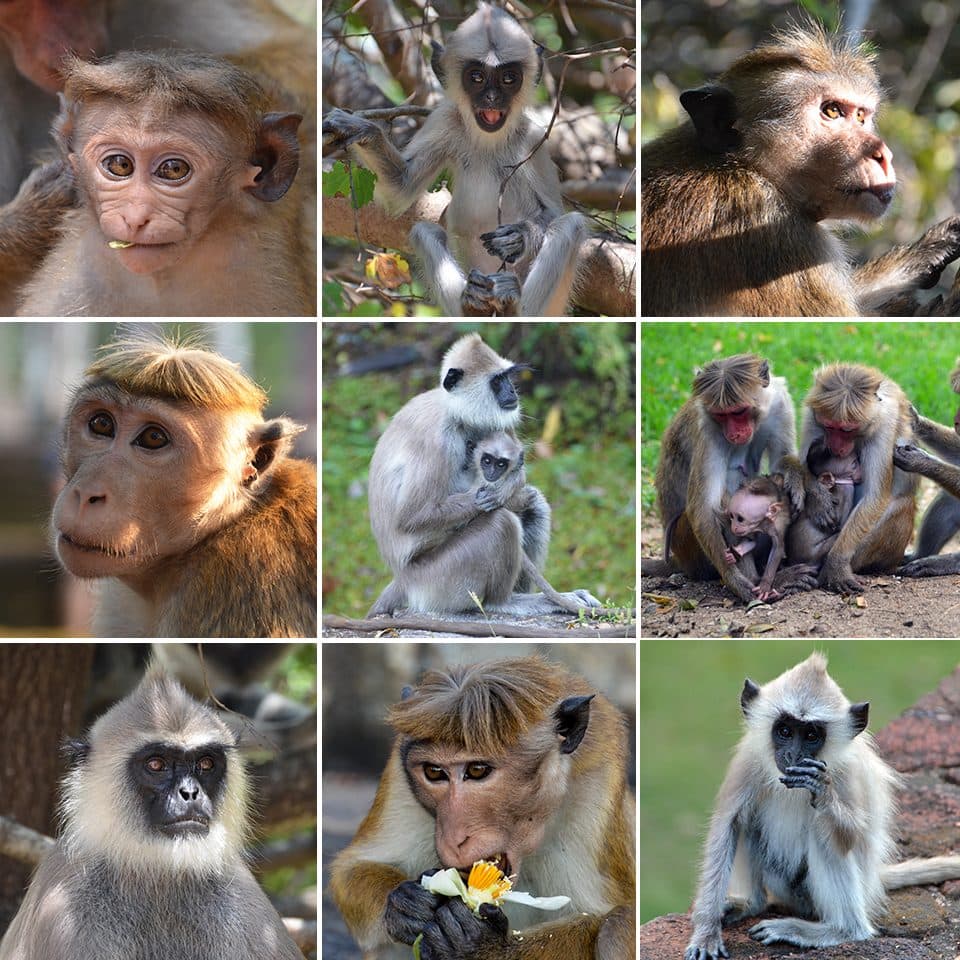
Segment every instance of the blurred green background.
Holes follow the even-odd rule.
[[[528,447],[526,461],[528,481],[541,489],[553,508],[553,535],[544,576],[560,591],[586,587],[599,599],[634,607],[636,535],[636,421],[635,416],[636,324],[611,322],[524,323],[502,322],[444,323],[323,322],[322,327],[322,406],[323,428],[322,489],[323,611],[360,618],[389,580],[388,569],[379,556],[369,523],[366,486],[370,457],[390,418],[413,396],[438,385],[440,357],[459,335],[475,330],[501,355],[534,367],[519,379],[523,416],[519,434]],[[421,357],[417,362],[385,371],[354,375],[344,373],[344,364],[393,347],[416,347]],[[543,436],[548,417],[557,430],[546,447],[533,448]]]
[[[793,322],[741,321],[737,322],[645,322],[641,324],[641,500],[644,512],[654,510],[653,476],[659,459],[660,439],[668,423],[688,397],[695,369],[712,359],[743,352],[754,352],[769,359],[773,374],[785,377],[798,415],[816,369],[823,364],[836,361],[864,363],[878,368],[898,383],[923,415],[950,425],[959,400],[948,384],[960,350],[960,324],[951,322],[797,321]]]
[[[886,250],[891,243],[915,240],[925,228],[955,213],[960,206],[960,178],[957,173],[960,120],[960,4],[943,0],[920,3],[878,3],[859,6],[870,12],[863,34],[877,52],[877,66],[887,97],[877,127],[891,149],[900,186],[890,214],[864,232],[860,226],[847,229],[851,255],[858,261]],[[641,4],[641,139],[643,144],[686,117],[678,101],[679,93],[717,76],[742,54],[770,36],[773,29],[812,13],[833,29],[842,10],[844,22],[850,24],[858,12],[853,6],[813,0],[800,4],[766,0],[644,0]]]
[[[640,922],[665,913],[687,911],[695,893],[700,855],[714,799],[740,732],[739,696],[745,676],[764,684],[819,649],[829,656],[829,671],[851,701],[870,700],[870,731],[877,731],[950,673],[960,660],[960,641],[850,640],[683,640],[643,640],[640,645],[639,754]]]

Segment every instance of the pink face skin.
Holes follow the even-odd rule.
[[[847,458],[852,456],[856,449],[856,443],[859,437],[861,426],[858,422],[827,421],[818,421],[824,432],[824,442],[832,455],[839,458]]]
[[[185,114],[162,121],[150,115],[149,107],[136,108],[147,115],[143,120],[129,116],[135,108],[104,99],[84,104],[74,139],[79,148],[68,156],[99,222],[105,245],[110,241],[125,241],[133,246],[108,250],[128,271],[147,275],[172,265],[186,257],[223,210],[235,204],[245,189],[252,186],[260,168],[244,162],[242,147],[212,120],[200,115]]]
[[[760,530],[765,521],[772,521],[779,511],[781,504],[767,496],[756,494],[741,489],[735,492],[730,499],[727,513],[733,535],[739,538],[748,536]]]
[[[731,408],[715,409],[709,411],[711,418],[722,428],[725,439],[733,445],[743,445],[749,443],[752,438],[755,424],[753,410],[751,406],[740,406]]]

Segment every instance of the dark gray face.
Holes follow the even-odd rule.
[[[511,465],[511,459],[498,456],[494,453],[483,452],[480,457],[480,469],[486,481],[490,483],[496,482],[507,472]]]
[[[173,838],[181,836],[205,836],[220,802],[226,783],[226,753],[219,745],[212,744],[196,749],[186,750],[170,744],[155,743],[144,746],[130,757],[128,769],[136,790],[142,801],[147,822],[160,833]]]
[[[784,772],[803,758],[815,758],[823,747],[826,739],[826,727],[821,723],[801,721],[788,714],[782,714],[773,724],[772,733],[772,740],[776,765],[780,771]]]

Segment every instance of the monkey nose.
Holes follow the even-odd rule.
[[[880,165],[881,169],[888,180],[894,180],[894,174],[892,153],[885,143],[881,141],[879,146],[873,154],[873,159]]]

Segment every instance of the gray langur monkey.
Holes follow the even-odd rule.
[[[866,731],[869,703],[850,703],[828,673],[826,658],[818,652],[762,687],[747,678],[740,697],[746,727],[718,795],[705,848],[698,891],[692,914],[693,931],[684,960],[715,960],[728,956],[720,926],[763,913],[769,902],[777,902],[799,916],[762,920],[748,930],[751,937],[765,944],[783,942],[802,947],[824,947],[876,936],[875,922],[885,906],[885,891],[920,883],[937,883],[960,876],[960,855],[891,863],[895,850],[893,831],[898,774],[879,756],[874,741]]]
[[[544,144],[525,162],[544,135],[527,113],[541,69],[539,52],[531,38],[514,18],[498,7],[484,3],[449,36],[446,49],[435,53],[432,63],[447,95],[402,152],[393,145],[377,123],[336,108],[323,121],[323,133],[332,143],[351,147],[355,155],[378,176],[376,196],[395,215],[407,210],[444,168],[453,175],[452,200],[445,212],[446,229],[421,221],[411,229],[410,244],[422,264],[423,276],[446,315],[563,316],[576,281],[579,247],[586,234],[586,220],[578,213],[563,214],[559,176]],[[500,185],[516,167],[506,186],[498,209]]]
[[[92,726],[87,741],[67,745],[72,767],[64,782],[61,811],[64,828],[56,846],[40,865],[21,907],[0,944],[0,960],[302,960],[302,955],[244,861],[243,845],[247,827],[247,778],[232,733],[214,712],[191,698],[180,685],[154,666],[133,693],[115,705]]]
[[[505,507],[520,516],[531,510],[535,515],[540,512],[536,505],[537,498],[543,499],[543,507],[550,510],[539,490],[526,484],[523,446],[515,436],[501,430],[479,441],[476,448],[476,461],[480,479],[490,486],[482,488],[482,495],[493,501],[498,498],[495,485],[501,484],[511,492],[504,503]],[[586,591],[579,590],[569,594],[561,594],[547,581],[530,556],[523,552],[521,556],[521,576],[518,582],[519,589],[524,590],[534,586],[558,608],[577,615],[584,607],[597,606],[596,600]]]
[[[522,616],[556,611],[554,603],[539,593],[516,592],[525,582],[522,573],[524,553],[538,569],[545,563],[550,534],[550,511],[546,500],[535,487],[477,486],[476,444],[492,433],[512,430],[520,418],[519,398],[510,377],[521,368],[494,352],[475,332],[457,340],[443,358],[439,387],[412,398],[393,418],[376,445],[370,468],[368,486],[371,526],[379,548],[394,576],[367,615],[391,614],[399,606],[436,613],[476,610],[470,593],[475,593],[486,609]],[[583,605],[600,606],[586,590],[579,593]],[[505,506],[511,496],[524,506],[519,514]]]

